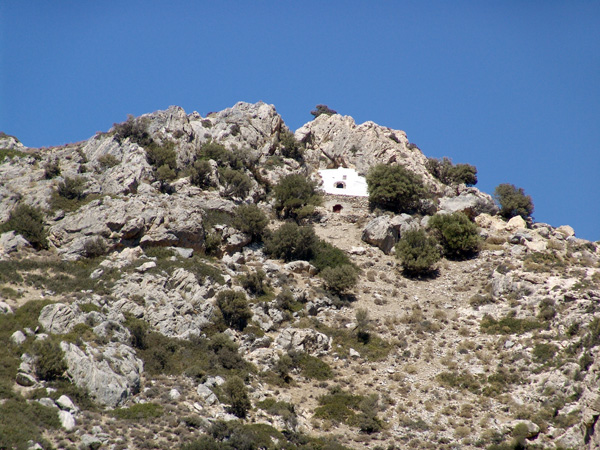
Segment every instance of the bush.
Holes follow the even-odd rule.
[[[241,157],[236,153],[226,149],[223,145],[210,141],[208,141],[202,145],[198,153],[198,158],[206,160],[207,158],[215,161],[219,167],[225,168],[226,167],[236,170],[242,169],[244,165]]]
[[[120,143],[128,138],[133,142],[143,147],[149,146],[154,142],[147,130],[148,120],[147,118],[142,118],[136,119],[133,115],[128,115],[126,122],[113,124],[113,127],[115,135],[115,139]]]
[[[76,177],[72,178],[68,177],[64,177],[64,181],[59,182],[57,186],[57,193],[62,197],[70,200],[81,199],[84,197],[84,193],[85,181],[82,177]]]
[[[251,407],[251,405],[247,389],[243,381],[238,376],[230,377],[223,386],[223,390],[227,396],[230,406],[228,409],[229,412],[240,418],[245,418]]]
[[[84,243],[84,252],[86,257],[90,258],[94,258],[103,255],[107,252],[107,246],[105,242],[101,237],[97,236],[88,240]]]
[[[247,300],[244,293],[231,290],[227,290],[225,291],[221,291],[217,296],[217,305],[221,311],[224,320],[227,325],[238,330],[242,330],[246,327],[248,320],[253,316],[248,306]]]
[[[58,162],[56,161],[50,161],[44,165],[44,178],[47,179],[51,179],[61,175],[61,170]]]
[[[259,207],[253,204],[238,206],[234,212],[234,216],[232,224],[235,228],[244,233],[246,233],[252,236],[253,241],[258,241],[262,240],[266,227],[269,222],[269,220]]]
[[[453,165],[452,161],[449,158],[445,157],[442,159],[428,158],[427,165],[428,170],[432,175],[443,183],[448,185],[464,183],[468,186],[474,186],[477,182],[477,171],[476,167],[468,164],[461,164]]]
[[[149,403],[143,403],[135,404],[127,408],[122,408],[114,409],[111,413],[115,418],[123,420],[141,420],[161,417],[163,413],[163,407],[157,404],[148,402]]]
[[[164,181],[174,179],[176,176],[177,165],[175,147],[175,143],[171,141],[168,141],[161,145],[153,142],[146,147],[146,158],[149,164],[153,165],[158,181]]]
[[[243,288],[250,293],[256,296],[264,295],[266,286],[265,279],[266,281],[266,275],[264,271],[258,268],[257,270],[247,275],[242,275],[240,278],[240,282]]]
[[[320,105],[316,105],[316,109],[312,111],[311,110],[311,115],[313,115],[315,119],[316,118],[322,114],[329,115],[337,114],[337,111],[330,109],[327,105],[319,104]]]
[[[343,265],[332,268],[333,267],[326,267],[320,274],[324,281],[326,289],[336,294],[341,294],[351,289],[356,285],[358,277],[355,268],[350,265]]]
[[[103,154],[105,155],[101,155],[98,159],[98,162],[101,168],[104,170],[114,167],[120,164],[120,160],[113,155],[111,154]]]
[[[477,226],[462,212],[456,212],[452,214],[436,214],[430,220],[428,226],[431,228],[443,247],[444,255],[450,258],[463,259],[472,256],[478,252],[481,240],[477,230]]]
[[[353,265],[345,252],[331,244],[320,240],[313,250],[313,256],[310,261],[319,271],[323,270],[328,267],[336,267],[344,265]]]
[[[299,221],[311,215],[314,211],[314,206],[320,204],[321,200],[321,196],[317,193],[315,184],[299,174],[293,174],[282,178],[278,184],[273,189],[275,200],[275,208],[278,214],[282,218],[292,218]]]
[[[36,357],[36,375],[41,379],[47,381],[57,380],[63,378],[67,367],[64,357],[64,353],[57,342],[48,339],[40,341],[36,341],[34,345],[34,353]]]
[[[47,248],[48,244],[46,234],[43,215],[40,209],[23,203],[21,203],[14,208],[10,213],[8,221],[0,226],[0,233],[13,230],[17,233],[21,235],[30,242],[33,247],[38,249]]]
[[[276,258],[280,258],[287,262],[297,260],[310,260],[314,255],[314,249],[319,241],[312,227],[300,226],[294,223],[285,223],[268,238],[265,243],[265,249],[266,253]]]
[[[390,166],[381,164],[373,167],[369,171],[366,178],[368,187],[369,196],[369,200],[372,206],[377,207],[396,212],[412,212],[418,209],[420,200],[425,194],[425,190],[420,176],[413,173],[401,166],[397,165]]]
[[[299,162],[303,160],[303,150],[302,146],[295,138],[294,134],[287,130],[285,130],[280,133],[280,139],[281,155],[287,158],[291,158]]]
[[[194,162],[192,166],[188,170],[188,174],[190,178],[190,183],[199,187],[203,188],[207,188],[211,186],[211,182],[210,177],[212,173],[212,167],[208,161],[204,160],[199,160]]]
[[[226,197],[237,197],[243,199],[247,197],[252,187],[252,181],[247,175],[240,170],[226,168],[219,171],[221,181],[225,188],[224,195]]]
[[[518,188],[512,184],[501,184],[495,188],[494,197],[497,202],[500,206],[500,215],[507,219],[520,215],[522,218],[527,219],[533,213],[534,207],[531,196],[525,194],[523,188]]]
[[[404,233],[396,246],[396,255],[400,260],[404,269],[408,274],[413,275],[432,273],[435,263],[441,258],[436,239],[428,236],[423,230],[411,230]]]

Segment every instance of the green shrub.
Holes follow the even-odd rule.
[[[240,170],[227,168],[225,168],[219,171],[220,179],[225,188],[224,193],[224,197],[235,197],[243,199],[247,197],[252,187],[252,181],[245,173]]]
[[[318,239],[314,231],[311,227],[303,226],[298,226],[297,224],[289,222],[284,224],[271,235],[265,242],[265,249],[266,253],[273,257],[282,259],[287,262],[297,260],[310,260],[314,255],[314,249],[318,241]]]
[[[72,178],[68,177],[64,177],[64,181],[59,182],[57,186],[57,193],[62,197],[71,200],[75,200],[82,199],[84,196],[85,180],[81,177],[76,177]]]
[[[511,184],[501,184],[495,188],[494,197],[497,202],[500,206],[500,215],[507,219],[520,215],[522,218],[526,219],[531,216],[534,210],[534,207],[531,196],[525,194],[523,188],[518,188]]]
[[[412,212],[417,210],[420,203],[420,199],[425,196],[425,190],[420,176],[417,175],[398,165],[387,165],[381,164],[371,168],[366,177],[369,195],[369,201],[373,207],[377,207],[396,212]]]
[[[211,187],[211,181],[210,177],[212,173],[212,167],[208,161],[204,160],[199,160],[194,162],[188,170],[188,175],[192,184],[202,188],[206,188]]]
[[[456,212],[451,214],[436,214],[430,220],[428,225],[434,232],[442,246],[445,256],[457,259],[465,259],[477,253],[480,246],[481,240],[477,230],[477,226],[462,212]]]
[[[161,417],[163,413],[163,409],[162,406],[157,404],[148,402],[149,403],[141,403],[135,404],[127,408],[118,408],[111,411],[111,415],[118,419],[125,420],[133,420],[137,421]]]
[[[313,250],[313,256],[310,261],[319,271],[323,270],[328,267],[332,268],[344,265],[352,265],[352,263],[344,251],[327,242],[320,240]]]
[[[428,236],[423,230],[410,230],[402,234],[401,238],[396,246],[396,257],[400,260],[405,272],[410,275],[416,275],[429,274],[434,270],[434,266],[440,258],[440,254],[436,239]]]
[[[31,243],[34,248],[47,248],[48,244],[47,240],[46,231],[44,227],[44,219],[42,211],[39,208],[28,205],[24,203],[20,203],[10,212],[8,221],[0,226],[0,233],[13,230],[17,233],[21,235]]]
[[[238,330],[242,330],[246,327],[248,320],[253,316],[249,308],[246,297],[244,293],[231,290],[226,290],[220,292],[217,296],[217,305],[221,311],[224,320],[227,325]]]
[[[251,408],[250,400],[248,395],[248,391],[243,381],[238,376],[230,377],[223,386],[223,391],[227,396],[229,404],[228,412],[229,412],[240,418],[245,418],[248,412]]]
[[[319,104],[317,104],[315,110],[309,112],[316,118],[322,114],[329,115],[337,114],[337,111],[330,109],[327,105]]]
[[[556,354],[558,349],[555,345],[546,343],[539,343],[535,345],[532,353],[536,362],[543,364],[550,362]]]
[[[283,130],[280,134],[280,139],[281,155],[287,158],[291,158],[297,161],[303,161],[303,148],[301,144],[296,140],[294,134],[287,130]]]
[[[522,334],[537,329],[544,328],[544,324],[536,320],[530,319],[520,319],[508,316],[497,320],[488,315],[485,315],[480,324],[480,329],[488,334]]]
[[[47,179],[51,179],[61,175],[61,170],[58,162],[56,161],[48,161],[44,166],[44,178]]]
[[[242,158],[235,152],[226,149],[223,145],[210,141],[208,141],[202,145],[197,155],[198,158],[206,160],[210,159],[215,161],[219,167],[224,168],[228,167],[234,170],[241,170],[244,166]]]
[[[24,152],[17,150],[14,149],[0,148],[0,163],[4,161],[5,159],[10,158],[16,157],[20,158],[23,157],[28,156],[28,154]]]
[[[108,248],[103,238],[97,236],[97,237],[89,239],[84,243],[84,253],[86,257],[90,258],[94,258],[103,255],[107,252]]]
[[[448,185],[465,183],[468,186],[474,186],[477,182],[477,171],[476,167],[468,164],[461,164],[453,165],[452,161],[447,157],[443,157],[443,159],[429,158],[426,166],[428,170],[432,175],[443,183]]]
[[[358,278],[355,268],[351,265],[342,265],[335,267],[326,267],[320,274],[324,281],[326,288],[333,293],[337,294],[341,294],[351,289],[356,285]]]
[[[131,142],[133,142],[143,147],[149,146],[154,142],[147,130],[148,122],[148,118],[142,118],[136,119],[133,115],[128,115],[126,122],[113,124],[113,128],[115,135],[115,139],[120,143],[129,138]]]
[[[103,154],[105,155],[101,155],[98,159],[98,162],[101,168],[104,170],[114,167],[120,164],[120,160],[113,155],[111,154]]]
[[[355,312],[356,327],[355,329],[358,340],[365,344],[369,342],[371,334],[371,327],[369,318],[368,309],[360,308]]]
[[[57,342],[50,339],[46,339],[41,341],[36,341],[33,350],[36,357],[36,374],[41,380],[50,381],[64,378],[67,367],[64,357],[64,353]]]
[[[299,221],[310,216],[314,211],[314,206],[320,204],[321,200],[321,196],[317,193],[315,184],[302,175],[297,174],[293,174],[282,178],[277,185],[273,186],[273,192],[275,200],[275,208],[278,214],[282,218],[290,218]]]
[[[53,448],[42,438],[51,430],[59,429],[61,425],[57,413],[57,409],[44,406],[36,402],[28,402],[20,397],[16,399],[8,399],[0,403],[0,449],[12,449],[25,450],[31,447],[31,441],[43,444],[44,448]]]
[[[306,353],[296,352],[290,352],[289,355],[291,363],[289,368],[295,368],[300,369],[302,375],[307,378],[324,381],[332,379],[334,375],[330,366],[320,359]]]
[[[156,171],[162,168],[162,175],[170,176],[171,172],[176,172],[177,168],[177,159],[175,149],[175,143],[171,141],[168,141],[160,145],[154,142],[146,146],[146,158],[149,164],[153,166]],[[162,181],[168,179],[168,178],[159,179]]]
[[[240,278],[240,283],[243,288],[247,291],[253,295],[258,296],[264,295],[266,292],[266,275],[264,271],[260,269],[258,269],[246,275],[242,275]]]
[[[264,235],[266,227],[269,222],[268,218],[259,207],[253,204],[245,204],[237,207],[234,212],[233,222],[232,223],[235,228],[244,233],[246,233],[252,236],[253,241],[261,241]]]

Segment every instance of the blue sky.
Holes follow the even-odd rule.
[[[479,188],[490,193],[499,183],[512,183],[523,188],[534,199],[536,221],[575,227],[577,236],[600,241],[600,1],[387,1],[373,2],[346,0],[288,2],[278,1],[33,1],[0,2],[0,130],[17,136],[28,147],[48,146],[83,140],[127,118],[175,105],[204,114],[229,107],[239,101],[272,103],[292,130],[313,119],[308,112],[321,102],[361,123],[368,120],[403,131],[428,156],[447,156],[458,162],[474,164],[479,169]]]

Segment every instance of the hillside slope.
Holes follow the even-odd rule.
[[[86,141],[53,148],[28,149],[11,136],[0,135],[0,289],[0,448],[175,448],[421,448],[425,449],[600,448],[596,425],[600,412],[600,308],[600,250],[597,244],[577,238],[571,227],[502,219],[491,197],[474,187],[443,181],[433,175],[426,156],[400,132],[368,122],[357,126],[351,116],[321,115],[292,134],[272,105],[242,103],[205,117],[174,107],[128,120]],[[349,167],[364,175],[377,164],[400,165],[419,177],[425,189],[415,211],[390,212],[371,207],[366,198],[316,194],[304,203],[296,200],[287,207],[279,205],[279,187],[290,174],[319,184],[318,169]],[[433,214],[463,211],[476,223],[480,249],[467,258],[443,259],[425,276],[407,276],[392,248],[409,230],[425,230]],[[333,290],[325,274],[326,267],[351,266],[358,277],[351,289]],[[312,243],[305,256],[277,259],[273,236],[289,240],[286,249]],[[281,237],[277,234],[289,210],[302,228]]]

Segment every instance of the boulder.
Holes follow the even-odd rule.
[[[0,301],[0,314],[12,314],[13,312],[12,308],[7,303]]]
[[[75,419],[72,414],[71,412],[64,410],[60,410],[58,413],[59,418],[61,425],[65,430],[69,431],[74,429],[75,427]]]
[[[199,384],[197,388],[197,392],[200,397],[201,397],[205,404],[210,406],[218,403],[218,400],[216,396],[210,388],[204,384]]]
[[[11,335],[11,341],[16,345],[20,345],[26,341],[26,336],[22,331],[18,330]]]
[[[458,196],[450,197],[442,197],[439,201],[439,211],[441,212],[452,213],[460,211],[465,213],[472,217],[478,216],[483,213],[494,215],[498,212],[498,208],[490,195],[484,193],[473,187],[469,187],[462,190]]]
[[[4,233],[0,234],[0,253],[9,254],[18,251],[22,249],[31,247],[31,244],[22,236],[18,234],[14,231],[9,231]]]
[[[56,334],[64,334],[70,332],[76,324],[85,323],[85,314],[75,305],[69,305],[61,303],[57,303],[53,304],[49,304],[42,309],[38,320],[47,333]]]
[[[60,409],[72,412],[73,413],[74,413],[80,410],[79,409],[72,401],[69,397],[65,395],[61,395],[56,401],[56,403]]]
[[[331,345],[331,338],[313,329],[306,329],[286,328],[276,337],[275,344],[276,347],[287,352],[293,351],[298,352],[302,352],[317,356],[327,353]]]
[[[288,263],[284,265],[284,269],[294,273],[306,273],[311,276],[317,274],[317,269],[312,265],[308,262],[299,260],[297,261],[293,261]]]
[[[515,216],[510,219],[507,223],[505,229],[508,231],[513,231],[525,229],[527,228],[527,222],[520,216]]]
[[[402,233],[406,231],[419,228],[419,223],[411,216],[407,214],[402,214],[392,217],[384,216],[380,216],[369,222],[363,231],[362,236],[362,240],[381,249],[384,253],[389,254],[393,252],[394,247],[400,238]]]
[[[137,358],[133,349],[121,343],[110,343],[105,346],[94,348],[84,343],[84,350],[71,343],[61,342],[61,348],[65,354],[65,360],[68,367],[67,372],[73,383],[86,390],[99,404],[111,407],[116,407],[122,404],[130,396],[138,392],[140,387],[140,378],[143,368],[143,362]]]
[[[33,375],[19,372],[16,376],[15,380],[17,384],[21,386],[28,387],[34,386],[37,382],[36,378]]]

